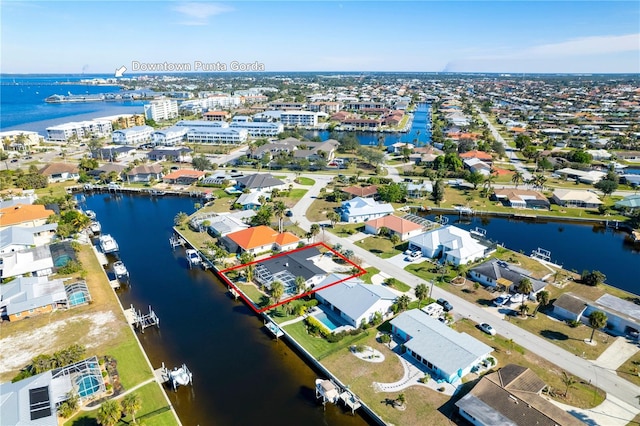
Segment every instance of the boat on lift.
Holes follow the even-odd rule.
[[[186,257],[190,267],[197,266],[201,264],[202,260],[197,251],[198,250],[192,249],[188,249],[184,252],[186,253]]]
[[[99,245],[101,249],[104,254],[114,253],[119,251],[119,246],[115,240],[112,236],[108,234],[104,234],[99,237]]]
[[[113,265],[113,269],[114,273],[117,278],[123,278],[128,277],[129,273],[126,267],[122,261],[115,261]]]
[[[94,220],[96,219],[96,213],[92,210],[87,210],[84,212],[87,217],[89,217],[89,219]]]
[[[89,230],[95,235],[99,234],[101,231],[101,226],[100,222],[96,221],[92,221],[89,227]]]

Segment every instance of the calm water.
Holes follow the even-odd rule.
[[[130,272],[131,286],[128,290],[122,289],[119,293],[123,306],[131,304],[144,311],[151,305],[161,320],[160,331],[152,328],[139,335],[154,367],[159,367],[163,361],[169,368],[185,363],[194,373],[194,387],[179,388],[177,393],[169,392],[169,396],[184,425],[249,425],[253,424],[276,425],[367,425],[363,418],[343,413],[340,408],[327,405],[326,411],[315,401],[314,381],[318,376],[301,358],[282,341],[276,342],[265,331],[259,318],[242,303],[233,301],[213,274],[198,269],[189,270],[182,250],[172,251],[168,242],[174,217],[180,210],[191,214],[198,199],[182,198],[151,198],[139,196],[113,196],[102,194],[86,197],[86,207],[95,211],[105,233],[110,233],[119,243],[121,257]]]
[[[481,218],[475,217],[471,220],[458,221],[458,216],[448,216],[449,223],[468,230],[480,227],[486,230],[488,238],[504,245],[508,248],[528,254],[539,247],[551,251],[552,261],[562,265],[566,269],[580,273],[584,270],[599,270],[606,275],[608,284],[640,295],[640,245],[628,243],[625,238],[628,234],[624,232],[619,232],[599,226],[551,222],[539,223],[524,221],[517,221],[499,218]],[[433,216],[426,216],[433,221]]]
[[[48,97],[55,94],[90,94],[119,92],[120,88],[116,86],[95,86],[72,84],[82,79],[106,76],[46,76],[17,76],[3,75],[1,80],[0,93],[0,128],[4,130],[15,128],[37,131],[45,135],[45,128],[52,125],[70,121],[86,119],[123,113],[143,113],[143,103],[139,101],[120,101],[52,104],[43,101]]]
[[[415,112],[410,131],[406,133],[391,133],[369,132],[356,132],[356,136],[362,145],[370,145],[377,146],[380,137],[382,137],[385,147],[398,142],[416,143],[420,146],[428,144],[431,139],[430,112],[430,104],[420,104]],[[315,136],[319,136],[323,141],[329,139],[330,135],[330,131],[314,131],[304,134],[309,138]],[[343,132],[336,132],[338,136],[342,136]]]

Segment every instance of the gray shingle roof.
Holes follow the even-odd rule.
[[[324,299],[352,319],[356,320],[366,312],[374,304],[380,300],[386,300],[393,301],[397,297],[394,293],[382,286],[365,284],[357,278],[354,278],[318,291],[318,294]],[[332,274],[315,287],[318,288],[329,285],[347,277],[347,275],[341,274]]]

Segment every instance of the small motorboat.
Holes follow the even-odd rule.
[[[174,391],[176,391],[178,386],[184,386],[192,384],[192,374],[185,364],[180,367],[174,367],[173,370],[168,370],[163,363],[162,366],[162,371],[167,379],[170,383]]]
[[[186,257],[190,267],[196,266],[200,264],[202,260],[199,255],[196,249],[187,249],[185,253],[186,253]]]
[[[101,231],[101,224],[97,221],[92,221],[89,227],[89,230],[95,235],[100,233]]]
[[[92,210],[86,210],[84,214],[92,220],[95,220],[96,218],[96,213]]]
[[[108,234],[104,234],[99,237],[99,245],[101,249],[104,254],[113,253],[119,251],[119,247],[116,241],[112,236]]]
[[[117,278],[127,277],[129,275],[128,271],[126,267],[122,261],[116,261],[113,265],[113,270]]]

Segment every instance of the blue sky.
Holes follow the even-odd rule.
[[[325,1],[205,2],[183,1],[52,1],[42,2],[1,0],[1,72],[6,73],[108,73],[123,64],[130,70],[132,61],[149,62],[193,63],[197,61],[228,64],[232,61],[263,63],[266,71],[381,71],[559,73],[640,72],[640,1],[499,1],[495,2],[475,1]]]

